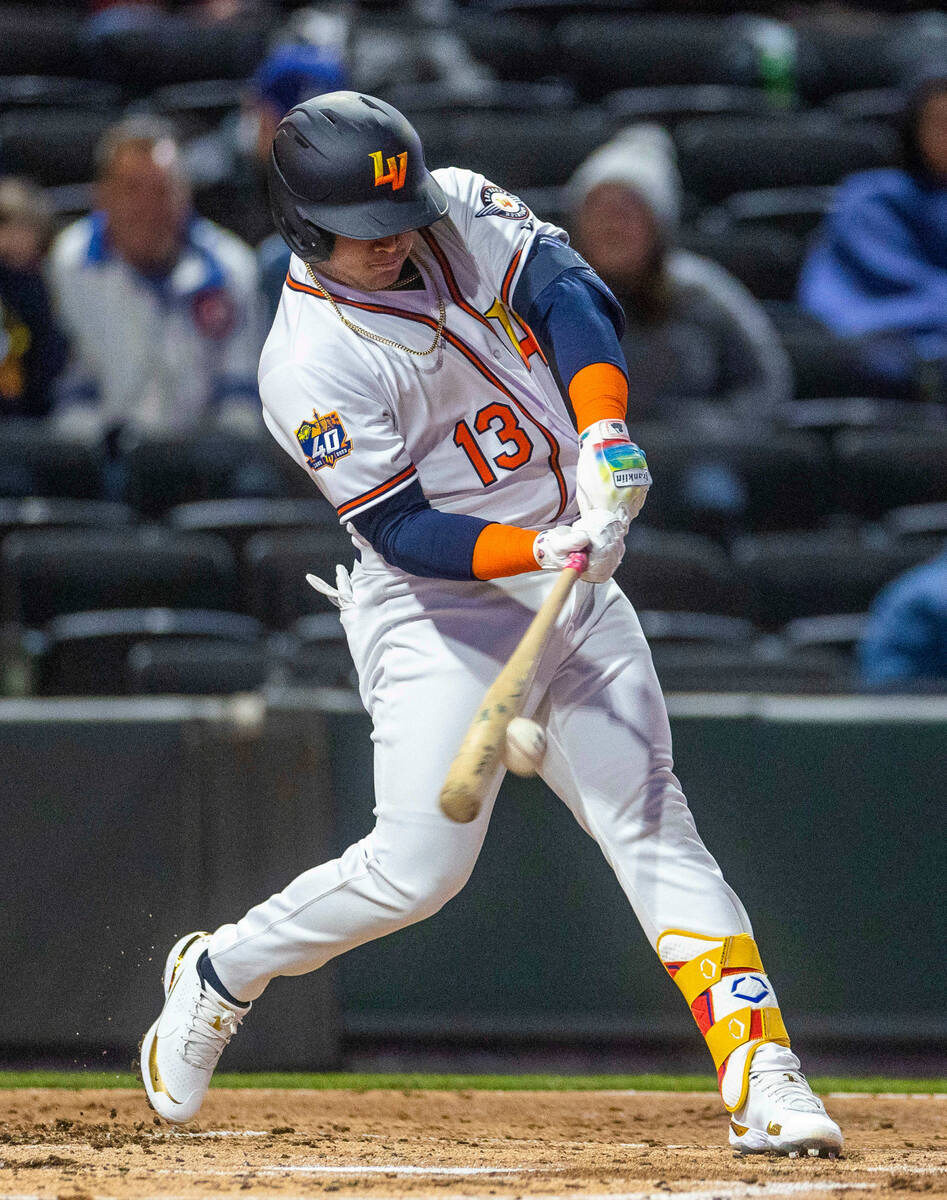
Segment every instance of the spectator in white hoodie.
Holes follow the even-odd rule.
[[[629,419],[680,419],[716,422],[723,416],[745,422],[770,423],[778,405],[792,397],[791,365],[774,327],[753,295],[719,264],[677,247],[682,188],[671,138],[659,125],[630,126],[591,154],[574,173],[567,192],[574,243],[619,298],[627,316],[627,328],[622,342],[629,373]]]

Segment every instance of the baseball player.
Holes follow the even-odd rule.
[[[624,427],[627,390],[619,338],[624,317],[614,297],[556,227],[535,216],[518,198],[468,169],[426,170],[418,135],[397,109],[368,95],[340,91],[311,99],[287,113],[274,140],[270,171],[271,204],[278,228],[294,252],[277,316],[262,354],[259,377],[267,426],[333,505],[354,540],[355,566],[321,587],[337,602],[374,730],[375,829],[335,860],[307,871],[231,925],[181,938],[166,961],[164,1010],[143,1039],[140,1064],[149,1101],[169,1121],[188,1121],[199,1109],[222,1049],[272,977],[310,972],[346,950],[433,914],[466,883],[481,847],[502,769],[479,816],[469,824],[453,824],[438,808],[439,791],[473,714],[572,551],[585,550],[589,563],[558,622],[525,707],[548,731],[541,775],[601,847],[658,956],[683,993],[713,1056],[734,1148],[742,1152],[838,1154],[843,1136],[801,1074],[745,911],[700,839],[672,768],[670,732],[663,698],[635,611],[611,578],[650,482],[646,461]]]

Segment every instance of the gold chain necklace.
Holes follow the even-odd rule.
[[[320,294],[327,300],[342,323],[353,332],[381,344],[386,345],[418,357],[425,357],[434,353],[440,342],[446,319],[446,308],[443,300],[435,285],[435,293],[438,303],[438,320],[433,342],[427,350],[417,350],[376,333],[348,320],[341,311],[334,299],[316,277],[308,262],[306,268],[310,279]]]
[[[399,290],[410,286],[420,281],[421,277],[419,272],[415,270],[407,277],[381,290],[388,291]]]

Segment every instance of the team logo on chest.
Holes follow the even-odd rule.
[[[314,471],[327,467],[334,468],[338,460],[348,455],[352,449],[352,441],[347,435],[338,413],[333,411],[321,416],[314,410],[312,420],[303,422],[295,431],[295,435],[306,457],[308,466]]]
[[[513,220],[523,220],[530,215],[528,207],[516,196],[492,184],[487,184],[481,188],[480,198],[483,206],[476,212],[475,217],[497,216]]]

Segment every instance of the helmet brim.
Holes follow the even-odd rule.
[[[427,178],[416,188],[414,197],[408,201],[401,201],[395,196],[380,196],[362,204],[319,205],[317,224],[328,232],[357,240],[372,240],[392,236],[431,225],[446,215],[448,208],[447,195],[429,172]]]

